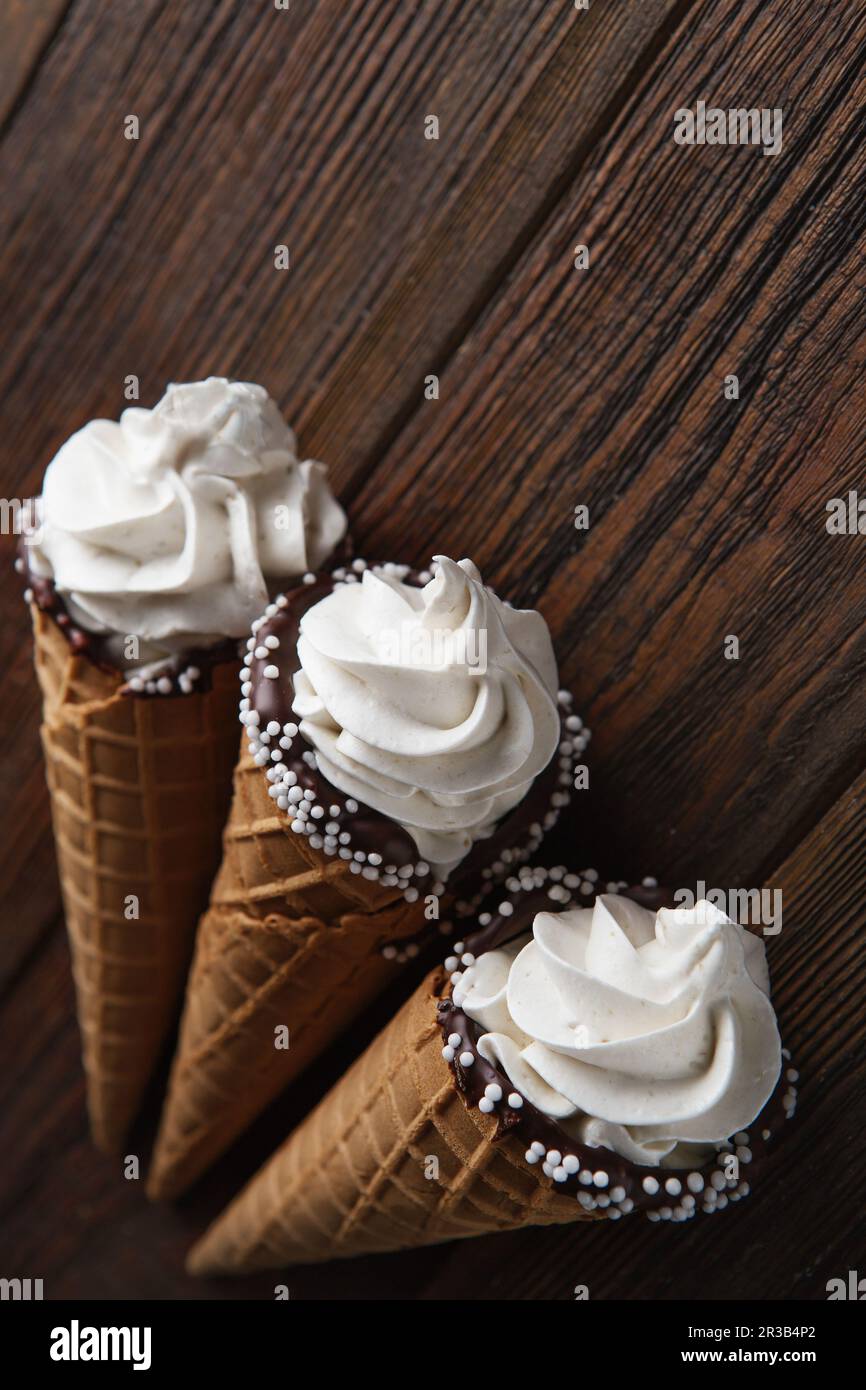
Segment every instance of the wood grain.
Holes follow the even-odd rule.
[[[860,537],[827,535],[825,503],[858,486],[866,447],[866,405],[860,383],[866,351],[863,182],[866,31],[851,8],[731,2],[702,9],[679,30],[539,236],[443,375],[441,399],[423,405],[353,503],[369,553],[427,557],[436,544],[473,557],[501,590],[539,605],[553,627],[566,677],[597,734],[592,749],[610,847],[625,866],[688,882],[713,873],[726,883],[757,884],[862,768],[866,746],[866,582]],[[790,113],[783,151],[776,159],[743,148],[683,148],[672,141],[672,112],[697,96],[723,91],[735,102],[764,91]],[[578,241],[591,247],[590,270],[574,270],[571,250]],[[412,509],[400,506],[406,458],[412,466]],[[572,527],[575,505],[590,507],[589,533]],[[724,377],[739,375],[740,401],[723,399]],[[740,660],[724,659],[726,635],[739,638]]]
[[[863,1125],[862,925],[866,586],[859,537],[826,534],[825,503],[859,484],[866,448],[864,397],[864,19],[857,7],[784,0],[595,1],[587,15],[564,3],[298,2],[284,15],[265,3],[75,0],[40,34],[28,29],[0,148],[0,289],[3,488],[20,497],[35,486],[52,451],[84,419],[121,410],[123,377],[135,372],[150,404],[167,381],[222,371],[264,381],[299,426],[305,451],[327,458],[367,553],[422,560],[438,549],[471,554],[504,593],[541,606],[554,631],[565,674],[595,727],[592,788],[547,852],[625,873],[783,888],[786,926],[768,946],[783,1030],[804,1079],[800,1109],[780,1151],[777,1177],[715,1222],[660,1230],[635,1220],[597,1230],[534,1232],[291,1273],[292,1298],[569,1298],[579,1282],[596,1298],[823,1298],[826,1279],[855,1266],[862,1239]],[[76,1028],[36,736],[37,706],[23,606],[10,579],[0,634],[0,881],[0,977],[10,982],[0,1004],[1,1269],[45,1277],[48,1296],[270,1298],[273,1280],[200,1287],[182,1275],[184,1248],[395,1007],[389,997],[267,1115],[181,1209],[155,1211],[86,1141]],[[784,107],[784,152],[674,145],[673,111],[696,101]],[[130,1148],[145,1160],[161,1095],[158,1081]],[[441,377],[440,400],[425,401],[420,384],[430,371]],[[273,269],[275,243],[290,246],[292,271]],[[126,114],[140,115],[140,141],[122,139]],[[590,245],[590,271],[573,269],[575,244]],[[740,637],[740,661],[723,661],[725,634]],[[574,530],[576,504],[590,506],[590,532]],[[741,400],[724,400],[723,378],[739,375]],[[440,116],[439,142],[422,138],[428,113]],[[11,32],[11,5],[0,6],[0,39]]]
[[[158,0],[77,0],[61,37],[32,86],[26,115],[0,148],[0,170],[16,196],[8,209],[1,313],[13,310],[19,328],[0,367],[9,431],[2,448],[18,487],[35,486],[50,452],[75,424],[122,407],[124,377],[137,373],[148,404],[178,372],[256,374],[299,424],[307,450],[325,452],[340,486],[377,456],[390,424],[418,402],[420,384],[508,268],[541,214],[622,95],[633,67],[683,1],[650,0],[638,7],[599,3],[587,15],[539,0],[438,0],[436,4],[323,0],[278,12],[268,5],[167,5]],[[272,257],[277,243],[289,246],[293,270],[278,272]],[[123,139],[125,115],[139,115],[140,140]],[[440,140],[424,140],[424,118],[439,115]]]
[[[63,20],[73,0],[41,0],[37,6],[30,0],[3,0],[0,4],[0,135],[11,118],[27,87],[29,81]]]

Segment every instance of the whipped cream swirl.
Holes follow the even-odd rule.
[[[556,1120],[571,1137],[591,1147],[604,1147],[637,1164],[686,1167],[753,1121],[768,1100],[781,1072],[781,1046],[769,990],[764,944],[705,900],[691,908],[661,909],[656,915],[623,896],[601,895],[592,908],[537,914],[531,934],[481,956],[458,980],[453,999],[484,1030],[477,1047],[540,1112]]]
[[[560,738],[556,664],[547,624],[538,612],[507,607],[483,582],[473,562],[436,557],[434,577],[421,589],[385,569],[365,570],[362,582],[341,585],[305,613],[301,622],[293,709],[304,737],[314,746],[321,771],[339,790],[398,822],[414,839],[421,858],[442,878],[468,853],[474,841],[489,836],[500,818],[518,804],[555,752]]]
[[[95,420],[69,438],[48,467],[39,506],[41,530],[28,549],[32,573],[52,578],[74,621],[89,632],[120,636],[111,646],[111,657],[126,667],[124,635],[140,638],[140,659],[150,659],[244,635],[269,598],[268,583],[295,576],[321,564],[345,534],[346,517],[328,489],[324,465],[296,459],[295,437],[264,388],[253,384],[214,378],[170,387],[154,409],[125,409],[119,421]]]

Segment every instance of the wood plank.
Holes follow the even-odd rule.
[[[146,0],[134,6],[77,5],[27,99],[26,115],[0,149],[5,188],[5,263],[0,308],[19,325],[0,366],[8,425],[0,456],[19,488],[34,487],[51,452],[71,429],[95,414],[119,411],[126,374],[140,376],[143,402],[153,402],[167,381],[220,371],[264,381],[303,431],[305,448],[325,454],[341,484],[382,450],[383,436],[417,402],[422,376],[460,339],[464,324],[496,284],[622,94],[623,86],[679,0],[650,0],[638,7],[599,3],[587,14],[539,0],[443,0],[435,5],[329,0],[280,12],[267,5],[175,6]],[[274,270],[273,247],[289,246],[293,270]],[[440,140],[424,140],[424,118],[432,112],[441,120]],[[139,115],[140,140],[123,139],[125,115]]]
[[[558,210],[442,375],[441,400],[424,403],[355,500],[356,529],[368,554],[425,560],[437,547],[476,558],[489,580],[521,600],[540,604],[557,638],[564,673],[596,733],[591,751],[596,773],[593,820],[624,872],[653,871],[675,882],[757,883],[826,809],[863,764],[866,741],[866,580],[859,537],[827,534],[825,504],[862,483],[866,410],[861,384],[866,349],[863,180],[866,26],[854,8],[730,1],[696,10],[565,195]],[[766,159],[756,149],[678,146],[672,139],[674,110],[701,94],[743,103],[769,93],[788,115],[782,154]],[[589,271],[573,269],[573,247],[580,241],[592,247]],[[591,508],[588,534],[572,526],[577,504]],[[740,401],[722,398],[728,373],[740,377]],[[740,660],[724,659],[726,635],[739,637]],[[411,509],[404,505],[411,468]]]
[[[41,0],[37,6],[30,0],[0,0],[0,133],[12,115],[48,46],[56,34],[73,0]]]
[[[798,1109],[779,1145],[775,1167],[756,1183],[748,1200],[710,1219],[702,1216],[684,1226],[660,1227],[643,1220],[519,1233],[452,1245],[450,1256],[425,1289],[426,1298],[482,1296],[499,1299],[571,1299],[577,1284],[588,1284],[591,1299],[825,1299],[827,1279],[847,1275],[863,1236],[863,1183],[862,1134],[866,1125],[866,1089],[863,1085],[864,1019],[862,1004],[866,975],[863,947],[863,818],[866,801],[866,775],[861,774],[796,850],[770,875],[768,883],[783,894],[783,931],[767,941],[775,1005],[783,1038],[800,1073]]]

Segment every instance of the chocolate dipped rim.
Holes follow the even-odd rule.
[[[141,663],[142,667],[154,667],[154,676],[144,679],[133,669],[126,670],[118,666],[109,653],[109,639],[120,634],[97,634],[83,628],[73,619],[52,577],[35,575],[30,567],[26,536],[19,542],[15,568],[25,582],[24,600],[33,604],[55,622],[74,655],[88,659],[101,670],[118,677],[121,695],[147,698],[183,695],[212,688],[214,668],[219,665],[239,662],[243,648],[244,638],[226,638],[208,647],[191,647],[179,653]],[[351,543],[347,537],[336,550],[329,563],[345,562],[351,556]]]
[[[272,784],[270,792],[280,809],[292,815],[291,831],[309,836],[311,847],[348,861],[352,871],[402,891],[408,902],[416,901],[422,892],[439,896],[445,892],[445,883],[434,880],[410,833],[388,816],[338,790],[318,768],[315,751],[300,732],[292,709],[301,619],[306,611],[342,584],[357,583],[367,568],[379,569],[418,589],[432,580],[432,573],[393,563],[373,565],[358,557],[348,566],[305,576],[276,599],[254,625],[241,672],[241,720],[250,736],[250,752]],[[490,838],[479,839],[447,878],[450,893],[474,891],[473,896],[456,899],[453,911],[462,916],[474,910],[496,876],[529,859],[570,799],[576,768],[590,736],[573,710],[570,692],[558,692],[561,738],[557,754],[536,778],[521,802],[501,819]],[[436,922],[406,949],[412,955],[438,933]]]
[[[615,1218],[640,1210],[651,1220],[687,1221],[700,1210],[712,1213],[750,1194],[749,1179],[763,1172],[771,1146],[796,1108],[798,1072],[792,1068],[790,1052],[783,1048],[780,1078],[768,1101],[749,1127],[716,1146],[716,1154],[701,1167],[687,1168],[639,1165],[606,1148],[581,1144],[523,1095],[502,1070],[483,1058],[476,1045],[484,1032],[450,997],[461,964],[471,966],[480,956],[531,930],[535,914],[591,905],[601,891],[629,897],[651,911],[674,905],[673,893],[647,878],[637,887],[611,881],[600,888],[595,870],[570,873],[561,868],[535,868],[507,881],[508,894],[494,910],[479,914],[479,929],[455,945],[434,985],[438,1023],[443,1039],[443,1053],[465,1105],[495,1116],[497,1127],[492,1142],[513,1141],[523,1146],[525,1163],[537,1167],[540,1181],[548,1181],[557,1191],[574,1197],[588,1213]],[[738,1162],[738,1176],[727,1176],[724,1162],[733,1154]]]

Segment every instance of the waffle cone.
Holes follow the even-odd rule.
[[[268,783],[261,768],[249,757],[244,740],[235,775],[233,804],[224,836],[224,854],[209,906],[200,923],[178,1047],[148,1182],[148,1194],[157,1200],[176,1197],[187,1188],[253,1120],[374,999],[399,968],[381,954],[384,945],[415,934],[424,922],[421,906],[407,904],[399,891],[351,872],[346,862],[313,850],[306,837],[292,833],[289,818],[267,794]],[[274,1045],[280,1027],[288,1029],[288,1047]]]
[[[388,1026],[210,1228],[189,1255],[188,1269],[198,1275],[238,1273],[418,1246],[533,1225],[562,1224],[593,1217],[572,1197],[557,1193],[523,1158],[524,1145],[513,1135],[495,1140],[496,1118],[465,1106],[449,1065],[441,1058],[442,1040],[435,1014],[440,971],[432,972]],[[426,1176],[432,1157],[438,1161],[438,1178]]]
[[[172,1023],[193,944],[195,925],[219,860],[220,833],[226,812],[236,740],[237,667],[232,661],[214,666],[212,689],[187,695],[148,697],[121,695],[121,674],[102,670],[86,656],[74,654],[53,618],[32,607],[36,669],[43,698],[42,734],[60,877],[76,987],[91,1128],[97,1147],[113,1152],[122,1144]],[[133,894],[138,900],[138,918],[124,915]]]

